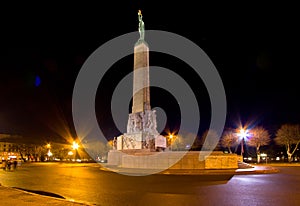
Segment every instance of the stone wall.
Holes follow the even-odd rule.
[[[238,167],[238,156],[235,154],[226,154],[215,152],[210,155],[206,157],[205,162],[205,169],[237,169]]]

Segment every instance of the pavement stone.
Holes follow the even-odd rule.
[[[1,186],[1,183],[0,185],[0,197],[1,195],[0,205],[7,205],[5,206],[14,205],[43,206],[47,206],[51,205],[58,206],[62,205],[67,206],[79,206],[88,205],[88,204],[76,202],[73,202],[69,200],[58,198],[36,194],[13,188]]]

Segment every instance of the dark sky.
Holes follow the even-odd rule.
[[[138,30],[137,10],[142,9],[146,29],[161,30],[172,32],[188,38],[202,48],[214,63],[223,81],[227,98],[227,117],[226,126],[234,128],[240,120],[244,123],[249,122],[274,130],[281,124],[289,122],[300,123],[300,101],[298,89],[299,79],[297,73],[299,69],[299,32],[297,31],[299,15],[294,4],[265,4],[254,2],[239,4],[207,5],[181,1],[130,1],[116,1],[109,4],[100,2],[96,4],[86,3],[62,5],[57,3],[41,5],[16,4],[12,5],[3,5],[1,15],[0,84],[0,133],[9,133],[44,139],[63,136],[74,135],[72,119],[72,92],[77,75],[82,65],[89,55],[105,42],[120,35]],[[201,103],[200,110],[204,111],[200,121],[204,123],[200,129],[204,130],[209,121],[209,100],[202,83],[188,70],[182,71],[181,63],[169,57],[152,53],[150,57],[150,63],[167,67],[181,75],[192,87]],[[112,69],[112,75],[107,77],[107,82],[99,92],[103,101],[99,103],[96,110],[100,113],[109,110],[110,93],[119,79],[133,68],[132,57]],[[109,113],[98,118],[107,118],[107,122],[102,127],[109,138],[118,134],[111,121]],[[163,106],[167,111],[177,106],[164,105],[155,95],[169,95],[152,89],[153,106]],[[170,129],[177,126],[176,116],[170,112]],[[41,81],[38,85],[37,76]],[[121,67],[126,69],[119,71]]]

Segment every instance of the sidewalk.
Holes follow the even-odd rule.
[[[33,193],[28,192],[21,190],[8,187],[1,186],[1,183],[0,186],[0,190],[1,202],[0,200],[1,205],[20,205],[41,206],[46,206],[50,205],[59,206],[63,205],[66,206],[76,206],[82,205],[80,206],[87,205],[87,204],[69,201],[69,200],[58,198],[48,196],[40,195]]]
[[[89,205],[84,203],[74,202],[65,199],[42,195],[37,194],[13,188],[5,187],[0,185],[1,205],[24,205],[37,206],[50,205],[59,206],[63,205],[66,206]],[[193,175],[197,176],[201,178],[202,177],[204,181],[219,180],[228,180],[235,175],[258,174],[276,173],[280,171],[272,166],[265,166],[259,165],[249,169],[211,170],[166,170],[156,174],[159,175]],[[115,172],[133,174],[143,174],[143,171],[145,174],[149,173],[149,170],[138,169],[122,168],[112,167],[108,169],[103,167],[100,170],[108,172]]]
[[[270,165],[252,165],[254,166],[253,168],[241,169],[237,169],[235,172],[236,175],[240,175],[253,174],[263,174],[278,173],[280,170]]]

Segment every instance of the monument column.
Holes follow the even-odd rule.
[[[157,138],[161,138],[157,130],[156,113],[154,110],[151,110],[150,102],[149,59],[149,49],[148,45],[144,39],[145,35],[144,23],[142,19],[142,15],[140,9],[138,13],[139,23],[139,31],[140,37],[136,43],[134,47],[134,61],[133,84],[133,96],[132,113],[128,116],[127,132],[117,138],[117,150],[142,150],[155,151],[155,147],[156,145],[155,141]]]
[[[149,49],[147,44],[143,39],[139,39],[134,48],[134,63],[133,84],[133,100],[132,113],[142,112],[146,110],[151,110],[150,102],[149,73]]]

